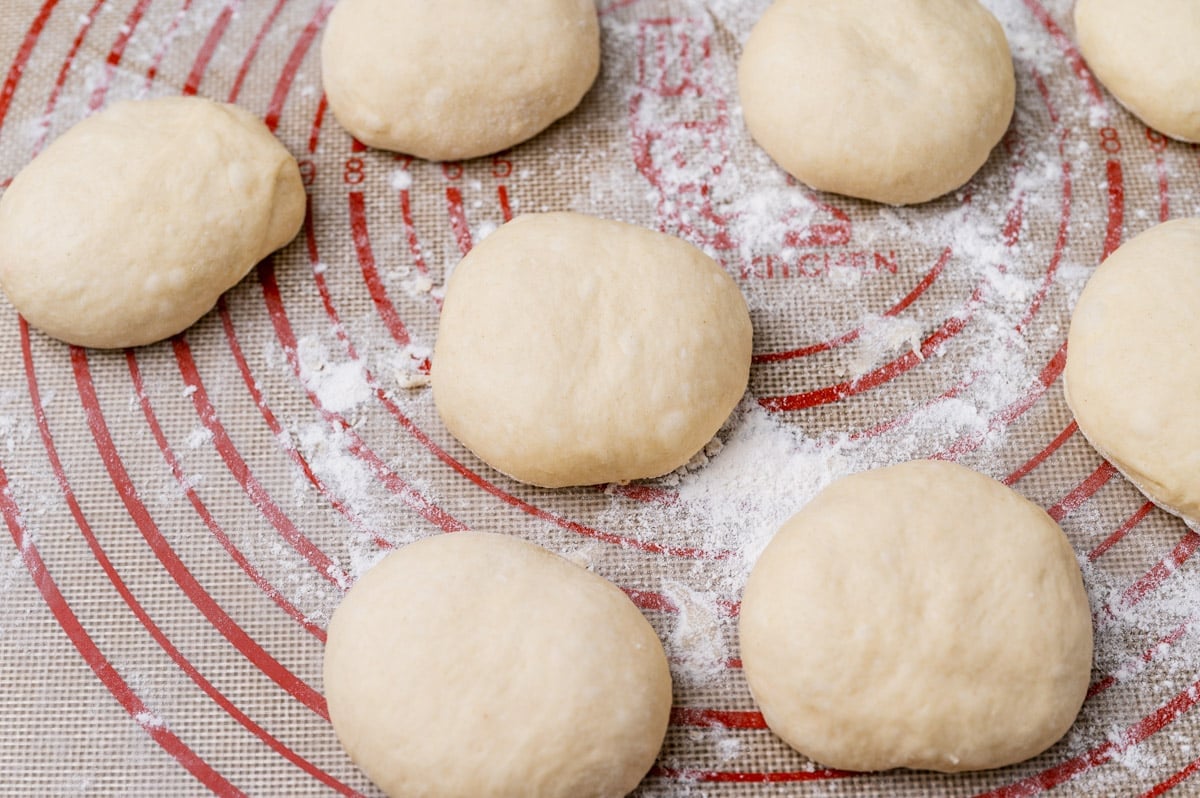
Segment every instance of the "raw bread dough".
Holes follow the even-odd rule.
[[[997,19],[973,0],[776,0],[752,31],[739,62],[738,79],[746,124],[755,140],[788,172],[813,188],[893,204],[925,202],[963,185],[982,166],[1007,129],[1014,108],[1015,80],[1007,39]]]
[[[1172,137],[1191,142],[1200,142],[1200,4],[1193,0],[1077,0],[1074,16],[1079,47],[1090,69],[1119,102],[1148,125]]]
[[[330,107],[343,127],[365,144],[433,160],[468,159],[502,150],[529,139],[575,108],[595,80],[600,64],[599,24],[592,0],[341,0],[328,18],[322,49],[323,82]]]
[[[937,461],[917,461],[847,477],[833,484],[784,525],[759,559],[746,586],[740,617],[741,652],[747,681],[771,729],[797,750],[827,766],[858,771],[903,767],[951,772],[999,767],[1032,757],[1059,739],[1072,723],[1084,699],[1090,677],[1092,635],[1089,605],[1072,547],[1048,514],[1001,484],[958,465]]]
[[[261,122],[243,109],[195,97],[120,102],[72,127],[23,169],[0,200],[0,285],[26,321],[50,335],[76,345],[105,348],[132,347],[160,340],[182,331],[213,307],[220,295],[241,280],[257,262],[295,237],[304,219],[306,198],[297,162]]]
[[[419,541],[387,556],[352,587],[330,622],[324,662],[325,687],[332,724],[350,756],[390,796],[437,798],[610,798],[631,792],[654,762],[666,731],[673,696],[667,659],[655,631],[628,598],[615,585],[531,543],[502,535],[460,532]]]
[[[550,213],[519,216],[479,244],[455,269],[448,283],[432,367],[433,396],[448,430],[486,462],[518,480],[548,487],[620,482],[663,475],[684,464],[711,439],[744,394],[749,376],[752,330],[746,304],[736,284],[712,259],[680,239],[627,224],[571,213]]]
[[[1068,401],[1081,431],[1102,455],[1107,458],[1158,505],[1200,525],[1200,377],[1200,218],[1175,220],[1154,227],[1125,243],[1097,268],[1079,298],[1071,320],[1064,380]]]

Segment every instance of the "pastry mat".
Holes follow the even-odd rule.
[[[1013,128],[966,190],[919,207],[896,209],[810,191],[787,180],[751,142],[739,117],[735,57],[766,0],[601,0],[605,65],[598,83],[576,112],[513,151],[464,163],[427,163],[358,147],[326,111],[319,82],[319,39],[331,0],[7,0],[0,9],[0,179],[6,180],[69,125],[116,98],[188,93],[237,102],[261,115],[301,162],[312,200],[308,224],[294,243],[259,266],[206,317],[177,339],[126,353],[76,350],[28,329],[7,304],[0,308],[0,639],[0,784],[5,795],[375,794],[344,756],[326,719],[320,672],[323,630],[342,590],[390,545],[466,527],[523,535],[585,564],[625,588],[660,631],[673,664],[676,708],[660,759],[639,792],[646,796],[1154,795],[1198,792],[1197,533],[1149,503],[1093,451],[1075,428],[1060,389],[1070,308],[1093,267],[1118,244],[1163,219],[1200,214],[1200,155],[1145,129],[1095,84],[1074,48],[1067,0],[987,0],[1011,37],[1019,89]],[[950,457],[1008,482],[1060,520],[1080,557],[1095,613],[1097,644],[1092,692],[1067,738],[1034,760],[993,772],[951,776],[902,772],[860,775],[825,770],[792,752],[766,731],[743,682],[736,642],[737,598],[748,568],[777,525],[837,475],[920,456]],[[741,283],[757,329],[749,396],[726,428],[686,470],[642,484],[556,491],[528,488],[496,474],[456,443],[438,422],[425,381],[444,278],[466,249],[516,212],[568,209],[621,219],[677,234],[710,251]]]

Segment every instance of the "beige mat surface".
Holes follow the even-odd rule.
[[[75,350],[27,328],[7,304],[0,306],[0,507],[8,534],[0,536],[0,792],[13,795],[373,794],[342,752],[325,717],[320,674],[323,628],[342,590],[388,546],[469,526],[522,535],[586,564],[631,592],[663,637],[674,666],[676,712],[659,762],[640,790],[644,796],[1121,795],[1198,793],[1197,534],[1150,504],[1097,456],[1074,428],[1060,388],[1070,306],[1103,253],[1162,219],[1200,214],[1200,153],[1146,131],[1091,80],[1074,49],[1067,0],[987,0],[1011,37],[1018,84],[1017,114],[1008,135],[966,190],[920,207],[895,209],[809,191],[786,180],[752,143],[742,124],[734,76],[737,53],[765,0],[601,0],[605,62],[600,80],[577,112],[510,153],[460,164],[432,164],[358,148],[325,111],[319,80],[319,38],[330,0],[5,0],[0,12],[0,179],[9,179],[47,142],[94,109],[119,98],[190,92],[239,103],[265,118],[303,165],[312,205],[305,233],[228,294],[217,309],[177,339],[128,353]],[[792,752],[762,727],[738,665],[735,609],[747,570],[777,525],[831,479],[869,466],[946,455],[1008,482],[1060,520],[1082,561],[1098,630],[1092,694],[1068,737],[1036,760],[992,773],[957,775],[830,773]],[[672,477],[619,489],[533,490],[496,474],[456,443],[438,422],[424,378],[445,275],[470,245],[516,212],[554,209],[596,213],[675,233],[707,249],[738,278],[753,312],[756,360],[747,401],[702,457]]]

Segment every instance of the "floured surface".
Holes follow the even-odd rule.
[[[1016,61],[1017,109],[1012,129],[965,194],[899,210],[794,187],[751,142],[741,123],[733,71],[739,46],[766,2],[637,0],[602,5],[604,64],[598,84],[575,113],[532,141],[496,158],[442,166],[356,149],[321,107],[316,40],[329,3],[198,0],[21,0],[0,10],[0,53],[8,81],[0,97],[0,178],[6,179],[92,106],[126,97],[195,91],[217,100],[235,99],[276,126],[310,180],[311,223],[298,240],[227,295],[220,308],[179,339],[128,354],[75,351],[24,328],[10,308],[0,309],[0,427],[6,528],[0,559],[0,676],[5,688],[4,787],[11,794],[155,794],[242,790],[263,795],[372,791],[343,755],[323,714],[320,677],[322,631],[342,589],[393,544],[466,527],[518,533],[583,563],[634,593],[673,657],[677,707],[659,764],[643,795],[968,795],[1025,783],[1028,793],[1139,794],[1189,775],[1200,730],[1193,616],[1200,610],[1194,555],[1200,536],[1147,502],[1090,449],[1071,424],[1060,383],[1070,306],[1103,253],[1161,219],[1200,214],[1200,158],[1193,148],[1149,134],[1079,71],[1065,0],[989,0],[1008,33]],[[735,604],[748,569],[779,523],[836,476],[913,457],[940,454],[1004,480],[1059,518],[1080,556],[1097,623],[1093,695],[1067,738],[1038,759],[994,773],[948,776],[908,773],[845,777],[820,770],[762,730],[737,663]],[[443,283],[464,250],[517,211],[574,209],[680,234],[721,261],[744,289],[756,328],[750,396],[702,456],[673,476],[624,488],[538,491],[502,478],[473,458],[437,423],[423,365],[432,347]]]

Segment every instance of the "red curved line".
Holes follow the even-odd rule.
[[[157,445],[172,474],[205,525],[233,560],[256,585],[289,616],[295,620],[309,632],[324,643],[326,635],[323,629],[306,618],[304,614],[270,584],[233,543],[209,511],[185,475],[181,464],[171,448],[161,427],[146,392],[140,369],[133,350],[126,350],[126,359],[137,398]]]
[[[706,727],[717,727],[734,730],[764,730],[768,727],[761,712],[749,711],[720,710],[688,707],[673,707],[670,714],[670,724],[675,725]]]
[[[1060,501],[1046,511],[1056,522],[1060,521],[1087,501],[1117,473],[1116,469],[1106,460],[1096,470]]]
[[[300,469],[309,483],[330,502],[331,506],[346,518],[357,531],[370,537],[378,545],[389,545],[383,533],[371,527],[348,505],[332,493],[322,479],[315,474],[307,460],[297,449],[270,408],[257,384],[246,360],[223,296],[218,302],[217,308],[227,342],[235,362],[253,401],[278,444]]]
[[[509,197],[507,187],[502,183],[497,186],[497,195],[499,204],[504,222],[508,222],[512,220],[514,216]]]
[[[1138,658],[1142,663],[1148,664],[1152,662],[1160,655],[1184,637],[1195,619],[1190,617],[1166,635],[1160,638],[1155,644],[1144,650]],[[1110,673],[1090,686],[1085,699],[1089,699],[1116,685],[1119,681],[1116,676]],[[1126,669],[1124,663],[1117,671]]]
[[[941,326],[922,342],[918,352],[910,352],[857,379],[800,394],[762,397],[757,401],[766,409],[773,412],[802,410],[839,401],[882,385],[902,375],[935,354],[943,344],[961,332],[968,324],[981,301],[982,285],[977,287],[959,315],[949,317]]]
[[[1086,65],[1084,60],[1072,41],[1037,0],[1024,0],[1026,6],[1037,20],[1042,24],[1062,51],[1066,60],[1074,73],[1083,82],[1085,90],[1094,104],[1104,106],[1104,100],[1103,95]]]
[[[1139,798],[1157,798],[1171,790],[1187,779],[1200,772],[1200,757],[1190,763],[1167,779],[1157,784],[1149,790],[1143,793]]]
[[[380,277],[372,250],[366,217],[364,195],[360,192],[350,192],[348,196],[350,228],[354,247],[368,292],[380,316],[394,341],[402,347],[408,345],[411,341],[409,334],[394,305],[389,301],[387,291]]]
[[[1183,538],[1168,555],[1163,558],[1148,572],[1136,582],[1128,587],[1122,595],[1120,607],[1126,608],[1132,607],[1160,586],[1200,548],[1200,534],[1188,529]]]
[[[1101,260],[1107,259],[1121,244],[1124,224],[1124,188],[1123,171],[1121,162],[1109,159],[1106,164],[1108,211],[1106,230],[1102,253]]]
[[[856,340],[866,328],[860,326],[838,337],[822,342],[786,351],[754,354],[752,362],[757,364],[783,361],[796,358],[804,357],[841,346]],[[905,310],[923,294],[939,277],[952,254],[952,249],[947,247],[932,267],[913,288],[901,300],[884,312],[884,317],[895,317]]]
[[[139,0],[124,22],[120,29],[117,37],[105,60],[105,75],[101,82],[94,90],[88,105],[89,111],[94,111],[102,105],[110,86],[113,75],[123,56],[126,47],[129,42],[152,0]]]
[[[1088,554],[1089,561],[1095,561],[1122,539],[1148,515],[1156,506],[1151,502],[1147,501],[1101,543]]]
[[[19,508],[11,494],[7,474],[0,466],[0,507],[23,562],[43,600],[68,638],[99,680],[140,728],[209,790],[218,795],[240,796],[245,794],[209,765],[177,736],[159,722],[140,697],[99,649],[69,605],[46,566],[35,543],[27,534]]]
[[[262,43],[287,1],[288,0],[279,0],[257,33],[238,70],[227,101],[232,104],[236,102],[250,67],[261,47]]]
[[[1200,701],[1200,680],[1174,696],[1152,713],[1123,731],[1118,741],[1108,740],[1084,753],[1035,775],[1001,788],[980,794],[977,798],[1026,798],[1058,786],[1093,767],[1103,764],[1118,754],[1142,742],[1172,723]]]
[[[87,423],[110,478],[129,515],[167,572],[214,628],[265,675],[315,713],[327,720],[328,714],[323,697],[269,654],[227,614],[205,589],[173,550],[141,500],[111,436],[91,377],[87,351],[79,347],[71,346],[71,360],[78,392],[85,411]],[[27,324],[22,323],[23,347],[27,353],[27,374],[34,380]]]
[[[308,150],[309,154],[315,154],[319,146],[320,134],[321,129],[328,106],[328,102],[326,94],[322,92],[310,131],[308,143]]]
[[[153,84],[158,74],[159,69],[176,35],[177,30],[191,7],[193,0],[184,0],[183,4],[179,10],[172,19],[160,40],[159,44],[151,58],[151,64],[147,71],[143,88],[143,92],[148,91]]]
[[[469,225],[466,218],[462,195],[459,189],[454,186],[447,186],[446,191],[447,208],[452,231],[459,249],[462,255],[467,255],[473,246]]]
[[[277,129],[283,106],[290,92],[291,85],[313,42],[320,31],[321,27],[334,5],[334,0],[323,0],[299,37],[286,62],[269,104],[264,121],[268,128],[273,132]]]
[[[657,765],[648,773],[648,777],[658,777],[681,781],[709,783],[797,783],[812,782],[863,776],[863,773],[830,769],[821,769],[794,771],[754,772],[718,771],[713,770],[680,768],[671,768]]]
[[[271,498],[268,492],[256,478],[235,445],[217,416],[198,371],[185,336],[181,334],[173,340],[175,358],[184,383],[190,391],[193,404],[202,423],[212,434],[214,446],[231,474],[237,481],[246,495],[284,540],[313,567],[323,579],[342,590],[351,583],[350,576],[295,526],[289,517]]]
[[[182,88],[181,93],[186,96],[195,95],[212,58],[237,9],[242,5],[242,0],[231,0],[222,9],[200,49]]]
[[[399,191],[401,213],[407,244],[415,266],[421,274],[429,275],[429,270],[424,258],[423,249],[417,236],[411,206],[410,190],[404,189]],[[384,300],[391,304],[386,298],[386,291],[384,291]]]
[[[51,15],[60,0],[46,0],[35,16],[19,47],[0,90],[0,128],[2,128],[26,66],[39,39]]]
[[[364,368],[366,380],[380,402],[404,429],[440,460],[483,490],[530,515],[586,537],[651,553],[658,553],[693,559],[728,559],[730,552],[709,552],[697,549],[670,547],[604,532],[550,513],[506,492],[472,471],[441,448],[407,417],[380,386],[370,371]],[[303,383],[296,347],[296,341],[280,294],[272,265],[265,261],[259,268],[259,280],[276,335],[297,378]],[[351,452],[368,460],[377,474],[393,490],[389,479],[400,480],[367,445],[355,436]],[[359,359],[338,318],[321,276],[317,273],[318,285],[327,311],[349,356],[355,360]],[[306,395],[322,415],[332,422],[348,426],[343,418],[323,407],[318,397],[309,390]],[[432,508],[441,513],[440,508]]]
[[[64,470],[46,418],[38,384],[32,364],[32,354],[26,328],[23,322],[22,346],[28,372],[28,383],[37,426],[53,472],[68,508],[95,559],[127,606],[159,646],[198,687],[236,721],[284,757],[329,786],[347,795],[355,795],[353,791],[288,748],[259,726],[210,683],[171,642],[138,601],[111,562],[92,529],[77,500]],[[147,725],[135,715],[134,719],[145,729]]]
[[[1004,485],[1011,486],[1037,468],[1066,442],[1078,429],[1077,422],[1073,421],[1040,451],[1021,466],[1008,475],[1003,481]]]
[[[43,115],[43,131],[34,145],[32,152],[34,156],[41,152],[46,143],[50,131],[49,118],[56,105],[79,50],[96,17],[107,0],[96,0],[91,9],[80,18],[80,27],[68,50],[67,54],[52,87]]]

